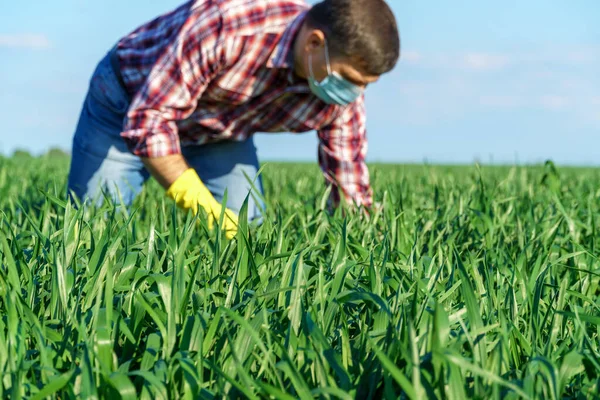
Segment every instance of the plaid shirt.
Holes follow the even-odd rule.
[[[121,133],[132,153],[142,157],[155,157],[178,154],[183,146],[196,145],[224,140],[244,140],[257,132],[304,132],[316,130],[319,138],[318,160],[327,182],[340,189],[348,202],[368,206],[372,205],[372,192],[365,160],[367,149],[364,97],[345,107],[325,104],[311,93],[306,80],[298,78],[294,73],[293,42],[309,7],[302,0],[195,0],[142,26],[120,40],[117,46],[117,56],[123,81],[132,101]],[[336,205],[339,201],[338,190],[332,190],[332,199]]]

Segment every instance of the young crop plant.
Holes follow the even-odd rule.
[[[600,391],[600,271],[599,254],[600,170],[557,168],[551,164],[525,167],[370,166],[373,186],[381,208],[368,215],[345,209],[329,210],[317,167],[299,164],[266,164],[263,169],[267,208],[262,226],[242,224],[232,241],[207,229],[202,214],[195,218],[179,210],[152,181],[129,209],[108,201],[98,208],[79,207],[65,199],[68,158],[55,156],[26,159],[0,157],[0,397],[10,399],[78,398],[209,399],[595,399]]]

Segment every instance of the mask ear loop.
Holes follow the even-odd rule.
[[[324,38],[324,44],[326,64],[327,68],[328,76],[332,75],[332,72],[330,62],[328,47],[326,38]],[[311,79],[315,80],[312,63],[312,53],[309,53],[308,59],[309,65],[309,72]]]
[[[330,62],[328,47],[327,40],[328,39],[324,38],[325,52],[326,63],[327,67],[328,75],[332,75],[332,72]]]
[[[309,70],[310,78],[314,80],[316,80],[314,76],[312,64],[312,53],[309,53],[308,58],[309,66]]]

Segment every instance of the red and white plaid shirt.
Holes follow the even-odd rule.
[[[367,150],[364,97],[345,107],[328,105],[312,94],[306,81],[294,75],[293,45],[295,35],[301,26],[309,6],[301,0],[195,0],[142,26],[119,41],[117,51],[121,75],[132,100],[122,134],[132,153],[144,157],[156,157],[181,153],[181,146],[197,145],[224,140],[244,140],[257,132],[305,132],[316,130],[319,138],[318,160],[327,181],[341,190],[349,202],[367,206],[372,205],[372,193],[365,158]],[[332,193],[335,204],[339,201],[336,189]]]

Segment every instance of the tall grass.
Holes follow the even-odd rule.
[[[233,242],[207,231],[204,224],[178,211],[153,181],[129,210],[110,203],[96,210],[77,208],[64,199],[67,159],[39,158],[34,160],[0,159],[0,372],[0,398],[190,398],[365,399],[369,398],[506,399],[595,398],[600,391],[600,267],[597,241],[600,204],[600,170],[555,169],[553,165],[514,168],[410,166],[372,166],[372,182],[384,210],[368,216],[338,211],[329,214],[318,168],[307,165],[266,165],[264,175],[268,208],[262,227],[242,226]]]

